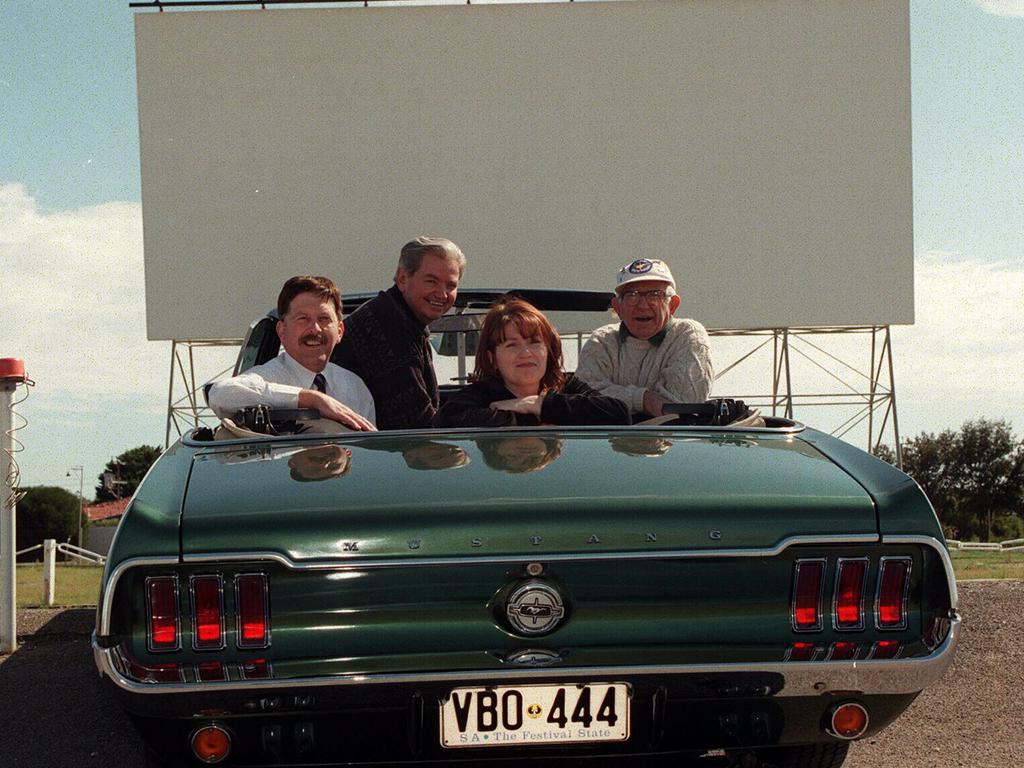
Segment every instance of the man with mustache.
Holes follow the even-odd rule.
[[[340,291],[329,278],[316,276],[295,276],[286,281],[279,295],[277,303],[278,320],[276,330],[284,348],[277,357],[238,376],[214,384],[206,395],[210,405],[219,418],[230,418],[241,408],[264,404],[278,409],[316,409],[322,417],[354,430],[375,431],[375,411],[373,398],[360,376],[328,361],[345,330],[341,317]]]
[[[453,305],[467,260],[459,247],[447,238],[421,236],[405,244],[401,250],[393,286],[362,305],[346,319],[346,335],[331,357],[332,361],[358,374],[365,382],[373,396],[379,429],[406,429],[431,427],[439,405],[439,390],[435,375],[428,326],[447,312]]]
[[[576,376],[603,394],[626,402],[634,414],[646,414],[651,417],[663,416],[662,407],[670,402],[699,403],[707,400],[714,377],[708,334],[698,321],[671,317],[680,305],[675,281],[667,264],[661,260],[640,258],[619,269],[612,306],[622,322],[597,328],[581,350]]]

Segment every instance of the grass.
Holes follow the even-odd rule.
[[[59,607],[78,606],[96,606],[103,567],[96,565],[69,563],[58,563],[56,567],[54,605]],[[43,591],[43,564],[18,564],[17,569],[17,608],[45,607]]]
[[[950,550],[951,557],[958,580],[989,579],[1024,579],[1024,551],[1000,552]]]
[[[978,579],[1024,579],[1024,551],[1006,552],[962,551],[952,550],[951,557],[958,581]],[[62,563],[56,566],[55,606],[95,606],[103,567],[84,564]],[[43,568],[41,564],[26,564],[17,566],[17,604],[19,608],[43,607]]]

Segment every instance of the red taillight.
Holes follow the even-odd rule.
[[[136,681],[151,683],[159,682],[166,683],[183,682],[182,670],[178,664],[173,663],[144,666],[131,659],[128,663],[129,673]]]
[[[269,623],[267,577],[263,574],[247,574],[237,576],[235,580],[238,626],[237,645],[241,648],[262,648],[269,645]]]
[[[198,650],[220,649],[224,647],[223,595],[221,576],[217,575],[192,576],[191,584],[194,631],[193,647]]]
[[[909,558],[883,558],[881,562],[876,610],[876,620],[878,629],[902,630],[907,628],[906,596],[909,584],[911,562]]]
[[[864,589],[868,564],[867,559],[839,559],[838,564],[834,610],[834,619],[836,630],[858,630],[864,627],[863,613]]]
[[[180,649],[178,605],[178,589],[176,576],[146,578],[147,608],[148,612],[147,619],[148,629],[147,644],[149,651],[172,651]]]
[[[876,659],[884,659],[895,658],[899,652],[900,648],[900,642],[895,640],[883,640],[875,643],[871,653],[871,658]]]
[[[797,560],[795,566],[795,581],[792,614],[793,628],[797,631],[813,631],[822,629],[821,612],[821,590],[825,564],[825,560]]]
[[[840,641],[832,644],[827,660],[837,661],[838,660],[848,660],[852,659],[856,656],[857,646],[854,642]]]
[[[263,679],[271,677],[271,669],[268,661],[264,659],[255,659],[242,662],[240,666],[241,667],[242,675],[245,679]]]
[[[200,681],[221,681],[227,679],[224,666],[221,662],[213,661],[206,661],[197,663],[197,676]]]
[[[812,660],[815,654],[816,648],[815,643],[803,642],[794,642],[788,650],[785,661],[808,661]]]

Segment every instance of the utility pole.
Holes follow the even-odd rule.
[[[67,470],[66,476],[71,478],[72,472],[78,472],[80,482],[79,497],[78,530],[78,546],[80,549],[84,548],[83,539],[83,502],[84,480],[84,470],[83,466],[73,466]]]
[[[17,427],[13,426],[14,394],[18,385],[28,383],[23,360],[11,358],[0,358],[0,653],[12,653],[17,649],[16,606],[16,504],[18,499],[17,488],[19,472],[14,458],[15,448],[13,433]]]

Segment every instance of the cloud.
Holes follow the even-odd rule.
[[[915,261],[916,325],[893,329],[899,409],[911,417],[912,432],[956,428],[969,418],[1007,418],[1019,428],[1024,426],[1024,405],[1020,401],[1020,378],[1024,365],[1024,267],[1022,261],[989,261],[948,252],[930,251],[919,254]]]
[[[117,202],[65,211],[43,212],[22,184],[0,184],[0,260],[3,264],[4,291],[0,292],[0,313],[5,318],[0,335],[1,354],[24,358],[29,375],[38,382],[36,394],[46,392],[52,406],[69,410],[105,397],[135,395],[144,407],[160,408],[160,391],[166,392],[168,345],[146,341],[143,275],[141,205]]]
[[[1024,430],[1024,404],[1020,397],[1020,378],[1024,365],[1024,259],[1012,262],[980,259],[953,252],[925,251],[915,257],[915,324],[892,327],[894,379],[901,436],[959,428],[966,421],[980,418],[1007,419],[1019,433]],[[816,407],[805,405],[811,400],[836,402],[835,393],[866,392],[870,355],[870,335],[811,336],[807,340],[851,367],[840,364],[810,349],[804,339],[793,339],[790,364],[794,393],[822,393],[830,396],[797,401],[796,418],[830,432],[862,409],[863,403],[843,407]],[[716,383],[714,395],[761,396],[771,392],[771,348],[769,344]],[[749,352],[765,338],[748,339],[716,337],[713,344],[719,371]],[[863,422],[846,435],[846,439],[863,447],[867,425]],[[845,382],[847,387],[809,361],[801,352],[808,354]],[[883,440],[891,443],[891,425]]]
[[[985,12],[1000,16],[1013,17],[1024,17],[1024,0],[972,0],[976,5]]]
[[[109,457],[141,444],[163,444],[171,344],[147,341],[146,334],[141,205],[121,201],[64,211],[43,211],[23,184],[0,184],[0,356],[22,357],[35,386],[18,409],[30,422],[18,436],[26,448],[17,459],[23,470],[23,486],[42,483],[67,486],[66,467],[84,465],[87,490]],[[196,351],[197,384],[220,372],[236,356],[234,347]],[[175,397],[184,394],[184,387],[178,384]]]

